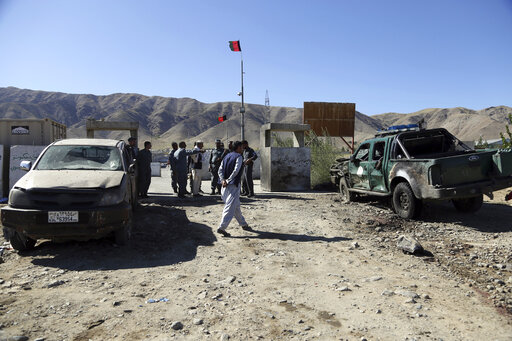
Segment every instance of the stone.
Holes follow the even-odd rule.
[[[372,277],[364,279],[363,282],[373,282],[377,281],[382,280],[382,277],[380,276],[372,276]]]
[[[227,334],[222,334],[220,337],[220,341],[228,341],[230,338],[231,337]]]
[[[381,294],[383,296],[393,296],[395,293],[392,291],[388,290],[384,290]]]
[[[205,299],[207,296],[207,292],[205,291],[202,292],[197,295],[198,300],[199,299]]]
[[[469,258],[469,262],[470,261],[474,260],[478,258],[478,255],[474,253],[472,253],[471,255],[470,253],[468,260]]]
[[[341,287],[335,290],[338,291],[344,292],[347,291],[351,291],[351,289],[346,286],[342,286],[344,287]]]
[[[236,280],[236,277],[234,276],[228,276],[227,278],[221,281],[217,282],[217,284],[222,285],[226,285],[232,283]]]
[[[12,336],[5,339],[8,341],[27,341],[30,339],[26,336]]]
[[[411,254],[420,253],[424,250],[420,243],[412,237],[404,235],[400,235],[397,241],[397,247],[403,251]]]
[[[193,320],[193,324],[196,325],[202,325],[204,323],[203,319],[197,318]]]
[[[397,290],[396,289],[395,294],[399,295],[413,299],[419,298],[419,295],[416,293],[412,291],[406,290]]]
[[[61,280],[57,280],[57,281],[52,282],[45,286],[48,288],[51,288],[59,286],[65,284],[65,281]]]
[[[179,330],[183,329],[183,324],[181,322],[177,321],[176,321],[171,324],[171,328],[174,330]]]
[[[359,248],[360,246],[358,242],[352,242],[352,244],[351,244],[353,248]]]

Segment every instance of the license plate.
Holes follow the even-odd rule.
[[[79,216],[78,211],[54,211],[52,212],[48,212],[48,223],[77,223],[79,220]]]

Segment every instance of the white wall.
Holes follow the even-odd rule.
[[[30,161],[35,162],[41,153],[47,146],[39,146],[19,145],[11,146],[10,150],[9,171],[9,190],[12,189],[16,182],[24,176],[28,172],[21,170],[20,165],[21,161]]]

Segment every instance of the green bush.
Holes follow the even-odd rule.
[[[335,146],[332,139],[328,134],[324,133],[323,136],[317,136],[313,131],[309,131],[306,137],[306,144],[311,150],[311,185],[313,189],[318,186],[330,184],[330,169],[335,160],[343,154],[343,150]]]

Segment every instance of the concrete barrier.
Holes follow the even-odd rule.
[[[161,163],[159,162],[151,162],[151,176],[154,177],[161,177]]]
[[[9,190],[13,188],[16,182],[23,177],[26,173],[26,171],[21,170],[20,165],[21,161],[30,161],[35,162],[41,153],[47,146],[39,146],[19,145],[11,146],[10,150],[9,171]]]

